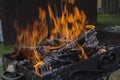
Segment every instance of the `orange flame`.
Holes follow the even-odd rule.
[[[71,4],[74,4],[75,0],[62,0],[65,1]]]
[[[43,9],[39,8],[39,14],[40,12],[39,16],[39,20],[35,20],[33,24],[34,25],[27,24],[26,29],[21,29],[16,20],[14,23],[14,25],[17,32],[17,44],[20,46],[35,46],[41,43],[42,40],[47,37],[48,33],[48,27],[46,21],[46,13]]]
[[[42,40],[46,38],[48,34],[48,27],[46,21],[46,13],[43,9],[39,8],[39,20],[35,20],[33,24],[34,25],[27,24],[26,29],[21,29],[16,20],[14,23],[14,25],[17,32],[17,45],[19,46],[18,50],[15,55],[11,55],[14,57],[18,56],[21,50],[22,50],[23,54],[26,58],[26,59],[33,60],[35,63],[35,67],[34,65],[36,73],[40,76],[40,71],[39,73],[38,67],[44,63],[41,61],[42,56],[38,55],[36,49],[31,49],[33,50],[27,49],[25,49],[21,47],[31,46],[35,47],[40,44]],[[31,51],[33,54],[30,55],[29,51]]]
[[[41,74],[39,68],[39,67],[45,63],[41,59],[45,57],[43,55],[39,55],[36,49],[36,48],[29,51],[29,48],[27,51],[21,48],[23,47],[30,46],[34,47],[38,45],[46,38],[47,38],[48,32],[48,27],[46,19],[47,13],[46,15],[46,11],[41,8],[39,8],[39,20],[35,20],[33,24],[34,25],[27,24],[26,28],[25,29],[21,29],[16,20],[14,23],[14,25],[17,32],[17,44],[20,48],[18,50],[15,55],[12,56],[17,57],[15,56],[19,55],[19,51],[21,50],[25,53],[23,55],[28,59],[34,61],[35,64],[34,65],[35,70],[38,75],[41,76]],[[71,41],[77,38],[78,36],[86,31],[86,28],[95,28],[92,26],[85,26],[86,17],[83,11],[79,11],[79,10],[76,6],[73,10],[73,13],[69,13],[69,12],[66,5],[65,4],[64,9],[62,13],[61,17],[55,16],[50,5],[48,5],[48,8],[49,16],[53,22],[54,24],[54,28],[51,33],[50,39],[59,39],[63,40],[64,39],[70,41]],[[46,49],[53,50],[58,49],[64,46],[65,46],[65,44],[61,44],[57,46],[50,46]],[[84,59],[86,59],[88,58],[86,54],[85,53],[84,49],[79,45],[78,46],[82,51],[82,55],[79,57],[83,56]],[[74,0],[69,0],[69,2],[74,3]],[[51,69],[52,69],[52,67],[48,67]],[[33,54],[30,54],[31,53]]]
[[[74,14],[70,13],[69,14],[66,6],[64,6],[64,10],[61,17],[58,17],[54,16],[53,12],[49,4],[48,9],[50,18],[53,20],[55,28],[54,28],[52,32],[51,39],[59,38],[62,39],[66,39],[73,40],[79,36],[84,30],[85,29],[85,25],[86,17],[83,11],[79,11],[79,10],[76,6],[73,11],[74,11]],[[70,28],[69,24],[71,24],[71,28]]]

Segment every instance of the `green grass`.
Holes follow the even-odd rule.
[[[110,25],[119,25],[120,27],[120,15],[116,15],[104,14],[98,14],[97,17],[97,21],[98,23],[96,25],[97,28],[101,28],[106,27]]]
[[[2,55],[12,52],[13,48],[13,46],[11,45],[7,45],[7,46],[2,43],[0,43],[0,59],[1,59]],[[2,64],[1,60],[0,61],[0,76],[2,72]],[[0,80],[1,80],[1,79],[0,78]]]
[[[0,43],[0,56],[5,55],[3,54],[9,53],[13,50],[13,46],[11,45],[7,45],[7,46],[2,43]]]
[[[2,64],[0,64],[0,76],[2,72]]]

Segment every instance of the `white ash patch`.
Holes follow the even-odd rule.
[[[116,25],[117,26],[111,26],[104,28],[105,31],[114,32],[120,32],[120,26]]]

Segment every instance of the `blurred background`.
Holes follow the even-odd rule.
[[[51,4],[55,3],[56,5],[57,10],[59,10],[60,5],[59,1],[61,0],[42,0],[44,1],[38,0],[0,0],[0,74],[2,71],[2,65],[1,56],[7,53],[8,53],[12,52],[16,39],[16,32],[13,25],[14,19],[16,19],[18,20],[20,25],[25,26],[27,22],[31,23],[38,17],[37,12],[37,8],[40,6],[45,9],[47,9],[47,5],[50,3]],[[115,27],[120,28],[120,0],[75,0],[75,3],[73,4],[67,4],[71,7],[70,8],[74,6],[78,6],[79,9],[84,11],[87,17],[88,24],[92,24],[96,26],[96,29],[102,29],[106,28]],[[118,70],[111,75],[109,80],[120,80],[120,70]]]

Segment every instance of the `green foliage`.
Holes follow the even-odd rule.
[[[2,55],[12,52],[13,48],[13,46],[11,45],[5,45],[2,43],[0,43],[0,76],[2,72],[2,64],[1,60],[2,62],[1,58],[2,60]],[[0,78],[0,80],[1,80],[1,79]]]
[[[9,53],[13,50],[13,46],[11,45],[5,45],[2,43],[0,43],[0,56],[4,54]]]
[[[101,28],[106,27],[110,25],[119,25],[120,27],[120,15],[116,15],[104,14],[98,14],[97,17],[98,18],[97,21],[98,23],[96,25],[97,28]]]

